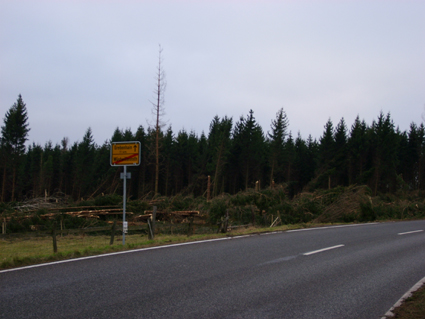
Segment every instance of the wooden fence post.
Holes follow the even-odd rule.
[[[187,236],[189,236],[193,235],[194,230],[193,227],[194,216],[190,216],[189,219],[188,231]]]
[[[157,206],[153,206],[152,221],[152,233],[155,234],[155,228],[156,218]]]
[[[53,249],[54,253],[57,253],[57,246],[56,229],[56,222],[54,222],[53,225],[52,233],[53,243]]]
[[[3,218],[2,225],[2,234],[6,234],[6,218]]]
[[[207,192],[207,201],[208,203],[211,199],[211,195],[210,191],[211,185],[211,178],[209,174],[208,176]]]
[[[148,218],[147,223],[148,221],[148,239],[153,240],[154,238],[154,234],[152,224],[151,218]]]
[[[223,221],[222,219],[221,228],[221,232],[223,233],[227,233],[229,217],[229,212],[227,208],[226,213],[226,215],[224,219]]]
[[[110,245],[113,245],[114,241],[115,232],[116,230],[116,226],[117,222],[115,218],[113,225],[112,224],[111,234]]]

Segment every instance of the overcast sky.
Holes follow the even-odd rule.
[[[30,127],[29,142],[43,145],[50,140],[55,144],[67,136],[72,143],[80,140],[90,126],[97,144],[102,144],[111,138],[115,128],[136,130],[140,124],[146,128],[152,121],[152,107],[158,62],[158,45],[162,46],[163,66],[166,73],[165,114],[163,118],[176,134],[181,130],[207,134],[214,115],[232,117],[236,121],[253,109],[256,120],[267,133],[278,109],[284,108],[289,120],[289,130],[296,136],[320,138],[329,117],[336,126],[343,116],[349,129],[358,115],[369,124],[382,112],[391,114],[393,121],[402,131],[409,130],[410,123],[421,124],[425,105],[425,0],[350,1],[340,0],[305,1],[181,0],[168,1],[92,0],[76,1],[0,0],[0,114],[2,118],[21,93],[27,107]]]

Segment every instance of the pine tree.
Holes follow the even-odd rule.
[[[15,201],[17,177],[18,170],[21,160],[25,153],[25,143],[27,140],[29,130],[28,118],[26,104],[24,103],[21,95],[19,95],[17,100],[7,112],[4,119],[4,126],[1,127],[1,133],[2,133],[0,145],[3,170],[3,177],[1,197],[1,201],[5,201],[7,182],[8,168],[10,168],[12,172],[11,200]]]
[[[188,183],[188,172],[190,169],[190,157],[188,147],[188,135],[184,129],[179,131],[175,140],[175,160],[178,165],[176,165],[174,174],[176,175],[174,179],[176,192],[180,192]]]
[[[374,121],[371,128],[371,138],[372,140],[371,149],[373,161],[374,173],[371,181],[370,182],[373,190],[373,194],[376,195],[378,191],[386,192],[395,190],[396,184],[397,151],[398,141],[397,135],[394,128],[394,124],[389,113],[385,116],[381,111],[377,121]]]
[[[329,169],[332,161],[335,155],[335,144],[333,124],[330,118],[325,125],[325,129],[321,138],[320,139],[320,158],[321,166],[326,168]]]
[[[292,136],[292,132],[290,132],[285,144],[285,154],[284,158],[285,160],[284,164],[285,168],[285,178],[287,183],[290,183],[293,179],[293,167],[295,159],[295,144]]]
[[[320,152],[319,159],[319,166],[321,179],[327,176],[328,182],[328,188],[330,188],[332,184],[332,177],[331,177],[334,173],[334,169],[333,162],[335,155],[335,144],[333,124],[330,118],[325,125],[325,130],[320,140],[320,144],[319,148]]]
[[[268,133],[269,140],[269,144],[270,170],[270,185],[276,178],[276,182],[280,183],[284,180],[283,173],[284,168],[283,166],[285,147],[285,139],[287,134],[287,130],[289,123],[286,114],[282,108],[276,113],[276,119],[272,121],[271,128],[271,133]]]
[[[367,125],[364,120],[360,122],[359,116],[357,116],[354,123],[351,128],[350,135],[348,141],[348,182],[350,185],[354,183],[360,183],[362,184],[366,182],[363,177],[367,162],[368,146],[368,129]]]
[[[415,123],[411,123],[409,132],[407,136],[406,161],[403,167],[406,169],[403,175],[406,182],[414,189],[419,189],[420,173],[420,161],[422,146],[425,140],[424,134],[423,125],[418,128]]]
[[[141,149],[140,152],[141,153],[140,164],[136,169],[137,173],[137,198],[142,198],[142,196],[146,194],[146,188],[145,190],[146,182],[146,176],[147,156],[148,152],[147,151],[146,138],[146,134],[143,126],[141,124],[137,130],[135,134],[135,141],[139,141]]]
[[[163,61],[162,56],[162,49],[159,45],[159,52],[157,72],[156,82],[156,87],[154,91],[155,97],[155,102],[153,102],[153,111],[155,118],[155,175],[155,192],[154,190],[155,197],[158,193],[159,183],[160,159],[160,146],[161,128],[163,125],[161,119],[164,114],[164,110],[163,106],[164,102],[164,95],[166,86],[165,75],[162,64]]]
[[[223,187],[225,178],[224,170],[229,161],[231,142],[231,134],[233,123],[232,118],[225,117],[221,119],[217,116],[215,116],[210,125],[208,140],[208,151],[207,156],[208,160],[206,170],[213,177],[212,182],[213,188],[212,197],[217,196],[220,191],[218,190],[224,191]]]
[[[347,185],[348,181],[348,176],[347,161],[348,157],[347,152],[347,128],[343,117],[338,124],[335,130],[334,141],[335,139],[335,153],[334,157],[335,177],[335,185]]]
[[[173,179],[177,177],[174,175],[176,165],[177,165],[175,157],[175,141],[171,126],[169,126],[163,138],[162,143],[163,173],[164,185],[163,187],[164,195],[168,196],[173,193]]]
[[[96,145],[95,145],[92,133],[91,128],[88,128],[83,138],[82,142],[76,144],[76,152],[74,162],[74,179],[73,194],[75,199],[79,199],[83,197],[87,197],[91,195],[89,193],[93,184],[93,166],[95,157],[95,153]]]
[[[256,121],[253,115],[253,111],[251,109],[246,119],[241,117],[239,122],[236,123],[233,135],[233,142],[232,155],[234,158],[233,163],[235,172],[239,172],[239,174],[235,176],[234,183],[234,191],[243,185],[243,188],[253,187],[256,181],[261,181],[264,161],[264,151],[265,141],[263,132],[261,126]],[[244,184],[239,185],[239,180]]]

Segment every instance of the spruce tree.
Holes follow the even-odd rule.
[[[255,182],[262,180],[262,174],[264,161],[265,141],[263,132],[261,126],[256,121],[253,115],[253,111],[251,109],[246,119],[241,117],[239,122],[236,123],[233,135],[233,148],[232,153],[233,159],[234,171],[239,173],[234,180],[234,190],[242,187],[238,182],[243,182],[243,188],[246,189],[250,186],[254,186]]]
[[[362,184],[366,182],[363,177],[366,167],[367,162],[368,146],[368,127],[365,121],[360,121],[359,115],[357,116],[354,123],[351,128],[350,135],[348,141],[348,180],[349,184],[358,183]]]
[[[335,130],[334,141],[335,139],[335,153],[334,157],[335,177],[335,185],[347,185],[348,181],[347,158],[348,158],[347,153],[347,128],[343,117],[338,124]]]
[[[319,145],[320,152],[319,163],[320,176],[319,180],[321,181],[325,178],[327,179],[328,188],[331,188],[332,182],[332,176],[334,173],[334,168],[333,163],[335,155],[335,144],[333,124],[330,118],[325,125],[325,129],[323,134],[320,140],[320,147]],[[322,182],[320,182],[321,186],[324,186]]]
[[[269,139],[269,147],[270,169],[270,185],[276,178],[276,182],[280,183],[284,180],[283,173],[284,168],[283,166],[285,147],[285,139],[287,134],[287,130],[289,123],[286,114],[282,108],[276,113],[276,119],[272,121],[271,127],[271,131],[268,135]]]
[[[207,164],[206,168],[208,173],[212,178],[212,183],[213,187],[212,196],[217,196],[219,192],[224,192],[223,186],[225,183],[225,169],[230,157],[231,137],[233,122],[232,118],[225,117],[221,119],[217,116],[215,116],[210,125],[207,143],[208,143],[207,160]]]
[[[395,190],[396,182],[397,153],[398,139],[394,128],[394,124],[389,113],[385,117],[382,111],[378,117],[378,120],[373,122],[371,129],[372,146],[371,149],[374,169],[374,173],[371,181],[370,182],[373,190],[373,194],[376,195],[378,191],[386,192]]]
[[[11,169],[12,180],[10,200],[14,201],[15,197],[18,169],[22,158],[25,153],[25,143],[27,140],[29,129],[28,117],[27,113],[26,104],[24,103],[21,95],[19,95],[17,100],[13,105],[6,113],[4,120],[4,126],[1,127],[1,140],[0,144],[3,169],[3,178],[2,185],[1,200],[4,201],[5,199],[9,169]]]

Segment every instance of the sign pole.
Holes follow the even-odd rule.
[[[125,220],[126,214],[126,190],[127,172],[127,166],[124,166],[124,174],[123,187],[123,247],[125,244],[125,234],[127,229],[126,224],[126,218]]]
[[[126,185],[127,179],[131,179],[131,173],[127,173],[127,166],[136,166],[140,165],[141,151],[141,143],[138,141],[131,141],[127,142],[112,142],[110,150],[110,166],[124,166],[123,173],[121,173],[121,177],[123,180],[123,245],[125,245],[125,235],[128,229],[128,224],[126,221]]]

